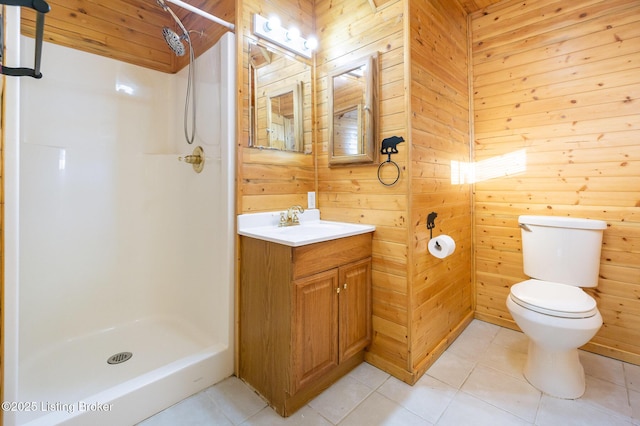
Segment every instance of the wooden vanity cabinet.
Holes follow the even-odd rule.
[[[298,247],[291,247],[247,237],[241,237],[240,305],[240,357],[239,376],[261,394],[280,415],[288,416],[364,360],[364,350],[371,340],[371,233],[360,235]]]

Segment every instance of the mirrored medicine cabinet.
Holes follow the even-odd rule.
[[[283,52],[272,46],[248,39],[249,65],[249,146],[256,148],[305,153],[312,153],[312,112],[311,107],[312,75],[311,64],[296,56]]]
[[[353,61],[330,72],[328,76],[328,128],[329,140],[328,149],[330,166],[359,163],[375,163],[378,159],[378,152],[376,148],[377,132],[377,79],[378,55],[376,54]]]

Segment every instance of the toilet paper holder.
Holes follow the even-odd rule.
[[[430,231],[430,239],[432,239],[433,238],[432,231],[435,226],[435,220],[437,216],[437,212],[432,212],[428,214],[427,219],[427,227]],[[436,241],[436,246],[440,251],[441,249],[440,244]]]
[[[437,216],[437,212],[430,212],[427,217],[427,228],[430,232],[430,238],[427,244],[427,251],[433,256],[439,259],[443,259],[451,255],[455,250],[455,242],[451,236],[444,234],[439,235],[434,238],[433,235],[433,230],[435,227],[435,220]]]

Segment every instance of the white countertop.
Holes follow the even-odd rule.
[[[283,227],[278,226],[280,221],[280,211],[274,212],[253,213],[238,215],[238,234],[267,241],[294,247],[337,239],[375,231],[375,226],[366,224],[357,224],[344,222],[326,221],[320,219],[320,211],[316,209],[311,209],[298,214],[300,225],[287,226]]]

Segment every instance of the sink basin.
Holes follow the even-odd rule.
[[[291,234],[317,234],[337,232],[341,232],[346,226],[350,226],[352,224],[343,224],[338,222],[322,221],[315,222],[309,222],[299,225],[284,227],[278,227],[274,232],[278,234],[288,235]]]
[[[370,225],[320,220],[319,210],[313,209],[298,215],[300,220],[300,225],[279,227],[280,212],[271,212],[238,215],[238,234],[254,238],[294,247],[321,242],[357,235],[374,231],[376,226]]]

